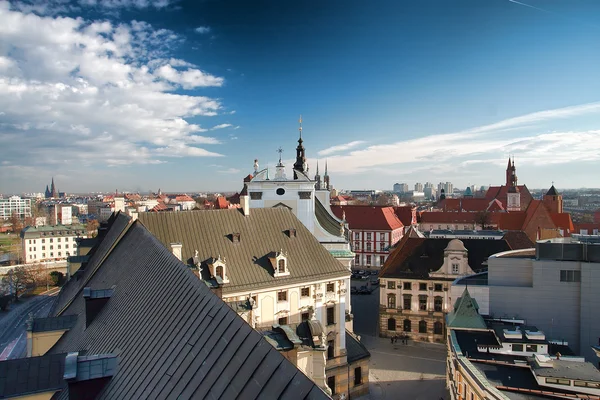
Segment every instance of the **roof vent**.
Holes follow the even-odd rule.
[[[89,287],[84,287],[83,292],[83,296],[85,300],[85,307],[86,325],[86,329],[92,323],[94,319],[99,313],[103,307],[112,296],[114,292],[114,285],[113,288],[97,290],[93,290]]]
[[[290,228],[288,231],[288,235],[291,239],[291,237],[296,237],[297,235],[296,229],[294,228]]]
[[[232,233],[232,241],[233,243],[237,243],[240,242],[240,233]]]

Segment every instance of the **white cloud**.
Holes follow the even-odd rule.
[[[156,9],[164,9],[179,0],[19,0],[12,3],[13,8],[22,12],[28,13],[32,12],[39,15],[55,15],[61,13],[72,12],[76,12],[84,8],[96,8],[105,11],[114,12],[123,9],[140,9],[142,10],[151,8]]]
[[[223,79],[202,71],[186,61],[170,57],[171,51],[182,39],[171,31],[153,28],[150,24],[138,21],[117,24],[107,21],[87,21],[81,18],[59,17],[46,17],[24,12],[0,0],[0,38],[11,46],[0,46],[0,109],[3,113],[0,122],[0,146],[4,150],[3,157],[14,164],[57,165],[76,163],[86,166],[161,163],[163,157],[184,156],[202,157],[221,155],[196,146],[219,144],[218,139],[197,135],[206,130],[197,123],[188,122],[189,117],[204,117],[216,115],[222,107],[219,100],[199,95],[178,94],[173,91],[180,87],[185,89],[222,85]],[[97,2],[98,7],[165,7],[169,1],[132,0]],[[84,5],[94,5],[89,1]]]
[[[433,135],[394,142],[389,144],[373,145],[363,149],[329,157],[329,170],[342,174],[357,174],[385,167],[397,173],[397,169],[391,166],[401,166],[403,174],[416,171],[424,165],[443,164],[450,166],[465,162],[491,161],[512,154],[517,156],[521,163],[537,165],[545,165],[577,161],[600,161],[600,130],[580,131],[564,130],[548,133],[536,133],[530,124],[539,124],[591,114],[600,114],[600,102],[581,105],[533,113],[454,133]],[[323,151],[331,153],[347,145],[339,145]],[[523,131],[529,132],[523,136]]]
[[[329,155],[334,153],[343,151],[351,149],[364,143],[366,142],[362,141],[353,141],[348,143],[340,145],[333,146],[318,152],[318,155],[322,156]]]
[[[227,128],[232,126],[232,124],[226,123],[222,123],[224,124],[220,124],[213,127],[210,129],[213,130],[222,129]]]
[[[211,30],[211,28],[207,26],[200,26],[196,28],[195,31],[196,32],[200,34],[205,34],[210,32]]]

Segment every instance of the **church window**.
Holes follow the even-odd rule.
[[[280,259],[278,262],[278,272],[281,273],[285,273],[285,259]]]
[[[279,188],[276,190],[276,194],[280,196],[285,194],[285,189],[281,188]]]

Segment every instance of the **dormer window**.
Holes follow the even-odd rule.
[[[274,272],[274,277],[288,276],[289,274],[287,255],[282,251],[278,252],[273,252],[269,255],[269,259],[272,265]]]
[[[454,274],[458,274],[459,272],[459,264],[457,263],[453,263],[452,266],[452,273]]]
[[[211,276],[216,279],[219,284],[226,283],[230,283],[227,275],[226,262],[225,258],[221,258],[220,255],[216,258],[212,258],[208,260],[209,271]]]

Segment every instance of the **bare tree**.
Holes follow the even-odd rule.
[[[22,229],[22,222],[19,218],[17,213],[13,212],[10,218],[10,222],[12,231],[16,234],[19,234]]]
[[[86,227],[88,234],[91,232],[92,237],[94,237],[97,235],[97,231],[99,227],[99,223],[97,220],[93,219],[88,221]]]
[[[482,230],[486,229],[488,226],[490,222],[490,213],[487,211],[481,211],[476,213],[475,220],[476,224],[480,226]]]
[[[19,297],[25,290],[30,289],[35,287],[35,277],[28,268],[24,267],[16,267],[6,276],[2,278],[4,284],[10,285],[14,291],[15,301],[18,301]]]

